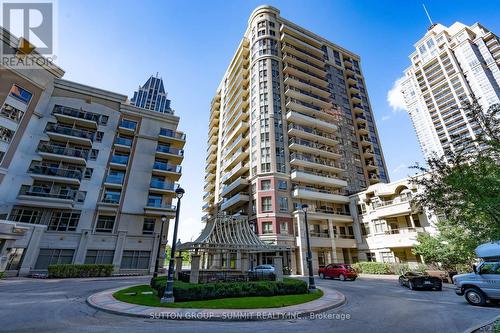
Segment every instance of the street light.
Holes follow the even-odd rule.
[[[159,237],[160,237],[158,247],[157,257],[156,260],[155,267],[153,275],[154,278],[158,276],[159,272],[158,273],[159,267],[159,263],[161,259],[160,253],[161,254],[162,241],[163,229],[164,225],[167,220],[167,216],[166,215],[162,215],[161,218],[161,229]]]
[[[310,244],[309,234],[309,230],[307,217],[307,213],[308,205],[303,203],[302,207],[301,207],[304,213],[305,221],[306,240],[307,244],[307,254],[306,258],[308,267],[309,279],[309,290],[311,291],[315,291],[316,289],[315,282],[313,274],[312,261],[312,254]]]
[[[166,286],[163,297],[161,299],[161,303],[173,303],[174,301],[173,288],[174,262],[176,247],[177,231],[178,227],[180,207],[181,203],[181,199],[185,192],[180,186],[175,191],[177,199],[177,204],[175,221],[174,226],[172,246],[171,250],[168,270]]]

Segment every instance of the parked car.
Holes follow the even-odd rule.
[[[423,273],[411,272],[407,272],[399,277],[399,282],[400,286],[404,286],[409,288],[410,290],[423,289],[431,289],[441,291],[442,289],[442,281],[439,277],[431,276]]]
[[[477,306],[484,306],[489,300],[500,300],[500,242],[493,242],[480,245],[475,250],[477,257],[483,259],[477,266],[473,266],[473,273],[463,274],[453,276],[453,281],[455,285],[455,291],[457,295],[464,295],[468,303]]]
[[[330,264],[326,266],[319,269],[318,274],[321,279],[330,278],[337,278],[343,281],[349,279],[354,281],[357,277],[357,272],[353,269],[351,265],[342,263],[340,264]]]
[[[262,265],[259,265],[254,268],[255,269],[250,270],[250,272],[255,273],[259,275],[270,275],[275,273],[275,269],[274,266],[266,264]]]

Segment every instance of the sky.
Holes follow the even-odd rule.
[[[391,180],[397,180],[414,173],[407,168],[417,162],[424,162],[410,119],[404,109],[398,87],[398,80],[409,65],[408,57],[414,50],[413,44],[423,36],[430,24],[422,7],[422,1],[341,0],[319,1],[205,1],[139,1],[57,0],[58,56],[56,63],[67,72],[63,78],[130,96],[151,75],[158,73],[162,77],[176,115],[180,116],[179,129],[187,134],[181,186],[186,190],[180,214],[179,235],[182,242],[188,241],[199,234],[202,227],[201,216],[209,112],[211,99],[245,31],[250,13],[259,5],[267,4],[277,7],[283,17],[359,55],[387,166]],[[470,25],[477,22],[496,33],[500,32],[500,1],[426,0],[425,4],[434,22],[448,26],[457,21]]]

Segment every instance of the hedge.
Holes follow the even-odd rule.
[[[113,264],[58,264],[54,265],[48,265],[48,276],[51,278],[64,278],[87,277],[104,277],[111,276],[113,269]]]
[[[260,296],[291,295],[289,294],[304,294],[308,292],[307,284],[305,281],[287,278],[286,277],[282,282],[270,281],[234,282],[221,282],[201,284],[192,284],[179,281],[174,281],[174,296],[177,301],[185,301],[204,300],[222,298]],[[152,278],[150,286],[157,291],[159,295],[163,295],[166,283],[166,277],[162,277]]]
[[[375,262],[357,262],[359,263],[355,263],[351,266],[359,273],[374,274],[391,274],[392,272],[391,266],[389,263]]]

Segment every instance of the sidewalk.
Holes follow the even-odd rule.
[[[325,287],[320,288],[324,294],[321,298],[310,302],[286,307],[278,308],[250,309],[204,309],[172,308],[154,307],[138,305],[122,302],[115,299],[112,294],[118,290],[133,286],[133,285],[112,289],[97,293],[92,295],[87,298],[87,303],[92,307],[110,313],[128,316],[155,319],[192,320],[233,321],[247,321],[279,319],[296,319],[308,317],[312,314],[320,313],[340,306],[346,302],[345,296],[339,292]]]

